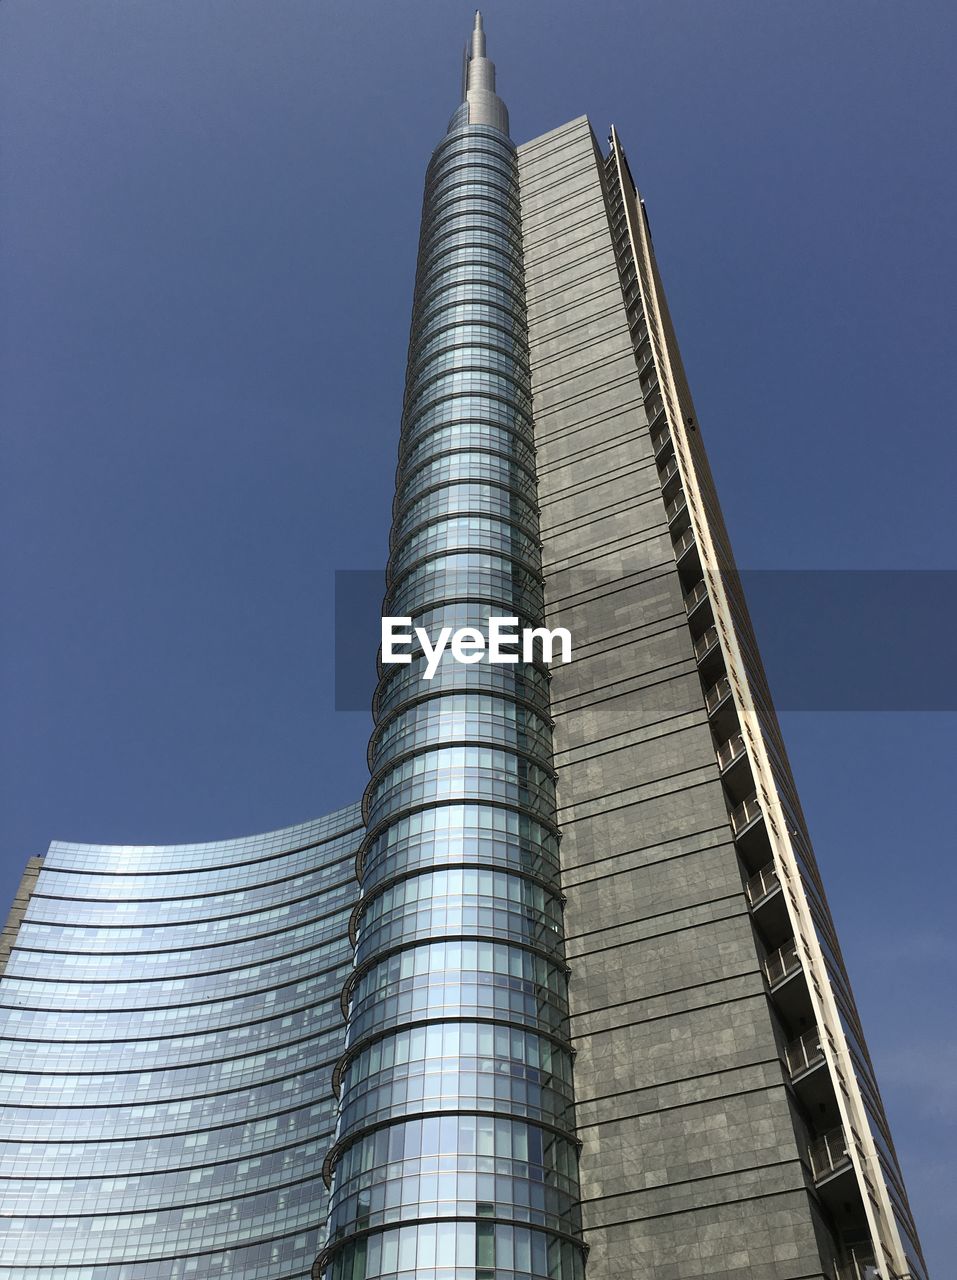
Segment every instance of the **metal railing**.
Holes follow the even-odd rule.
[[[778,949],[767,956],[764,963],[766,975],[771,987],[782,981],[801,968],[801,962],[794,939],[790,939]]]
[[[818,1029],[814,1027],[786,1046],[785,1057],[789,1072],[792,1078],[800,1074],[823,1061],[824,1055],[822,1044],[822,1038]]]
[[[669,430],[665,429],[656,433],[652,438],[652,442],[653,450],[656,455],[664,448],[666,444],[670,443],[671,438]]]
[[[733,830],[736,834],[756,819],[762,816],[762,811],[755,792],[733,808],[730,815]]]
[[[663,487],[678,471],[678,465],[676,459],[671,457],[659,471],[660,482]]]
[[[684,600],[686,611],[690,614],[697,605],[708,598],[708,590],[704,579],[698,581],[690,591],[685,595]]]
[[[706,709],[710,715],[731,692],[731,687],[730,682],[727,677],[723,676],[718,679],[718,681],[706,691],[705,696]]]
[[[665,511],[669,523],[675,519],[687,506],[686,499],[684,492],[682,491],[671,501],[666,504]]]
[[[811,1142],[808,1149],[808,1153],[814,1180],[821,1180],[845,1165],[851,1160],[843,1126],[839,1126]]]
[[[780,886],[780,880],[772,862],[769,862],[750,878],[746,884],[746,893],[752,906],[766,897]]]
[[[843,1262],[838,1264],[837,1273],[837,1280],[880,1280],[880,1273],[873,1254],[870,1250],[865,1252],[852,1247],[849,1257]],[[910,1276],[905,1275],[898,1280],[911,1280]]]
[[[684,553],[688,549],[695,544],[695,538],[692,528],[687,528],[674,542],[674,547],[676,560],[680,558]]]
[[[717,751],[717,758],[719,769],[723,771],[738,759],[746,753],[746,746],[742,734],[736,733],[721,745]]]
[[[696,660],[699,662],[710,652],[717,646],[719,639],[717,629],[711,625],[694,643],[694,652]]]

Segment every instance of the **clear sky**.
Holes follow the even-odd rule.
[[[423,169],[457,99],[460,53],[472,8],[452,0],[8,0],[0,6],[0,346],[3,754],[0,763],[0,897],[10,900],[24,859],[54,839],[162,842],[226,837],[291,824],[357,799],[365,782],[366,715],[333,711],[332,571],[381,566],[385,557]],[[754,569],[954,569],[955,63],[957,20],[952,4],[758,0],[495,0],[484,7],[490,47],[519,142],[587,111],[601,138],[616,123],[649,207],[659,259],[740,564]],[[943,1278],[952,1263],[957,1081],[953,714],[800,712],[782,719],[932,1270]],[[939,619],[941,654],[953,653],[953,613],[928,589],[913,664]]]

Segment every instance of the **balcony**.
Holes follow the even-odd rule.
[[[741,733],[735,731],[718,746],[716,754],[720,774],[729,801],[734,807],[755,792],[755,783],[745,741]]]
[[[730,815],[732,827],[735,836],[739,836],[764,816],[755,791],[733,808]]]
[[[678,464],[673,455],[659,469],[659,476],[662,489],[671,479],[678,474]]]
[[[730,682],[727,677],[723,676],[705,692],[705,704],[709,715],[713,715],[722,704],[730,697],[732,692]]]
[[[776,1010],[786,1030],[792,1037],[803,1032],[813,1024],[815,1015],[807,973],[794,937],[790,936],[783,944],[767,954],[764,963],[764,970]],[[767,899],[768,903],[783,904],[783,895],[773,895]]]
[[[705,705],[716,743],[722,741],[730,737],[739,727],[738,714],[731,684],[727,676],[721,674],[716,681],[705,689]],[[706,624],[712,620],[707,609],[701,612],[702,621]]]
[[[690,553],[697,548],[693,530],[689,527],[682,532],[679,537],[675,538],[673,544],[677,563],[684,568],[686,564],[690,564],[692,558]],[[697,560],[696,554],[693,560]]]
[[[687,518],[687,504],[685,494],[681,490],[674,499],[666,503],[665,510],[666,515],[669,525],[674,526],[676,522],[684,517]]]
[[[817,1067],[825,1061],[821,1034],[816,1026],[788,1044],[785,1050],[785,1058],[792,1080],[798,1079]]]
[[[855,1247],[850,1250],[849,1257],[843,1262],[838,1265],[837,1280],[880,1280],[880,1273],[875,1261],[874,1256],[869,1248],[861,1249]],[[906,1276],[898,1278],[900,1280],[911,1280]]]
[[[802,969],[802,963],[793,938],[766,957],[764,965],[767,978],[772,990]]]
[[[747,880],[746,891],[751,907],[757,906],[771,894],[780,890],[781,883],[772,861]]]
[[[716,743],[729,738],[739,727],[738,714],[731,684],[727,676],[721,673],[716,681],[704,690],[705,705]],[[702,616],[705,621],[710,621],[709,613],[705,611]]]
[[[748,770],[744,771],[751,791],[742,797],[725,784],[725,789],[729,805],[729,816],[736,848],[749,873],[753,874],[772,860],[773,854],[769,830],[764,820],[765,816]],[[726,782],[724,774],[721,781]]]
[[[850,1167],[851,1159],[843,1127],[838,1126],[809,1144],[808,1152],[812,1173],[816,1183],[826,1180]]]
[[[709,600],[708,590],[705,581],[702,579],[697,582],[685,596],[684,601],[686,612],[690,616],[697,607],[704,602]]]
[[[857,1247],[862,1255],[859,1260],[863,1263],[873,1256],[870,1247],[861,1247],[866,1235],[867,1220],[864,1201],[866,1178],[861,1182],[856,1171],[844,1127],[838,1124],[809,1143],[807,1153],[817,1193],[839,1233],[850,1246],[851,1241],[862,1242]],[[852,1269],[846,1274],[856,1275]],[[868,1275],[866,1269],[859,1274]]]
[[[746,881],[745,890],[754,922],[765,945],[770,950],[780,947],[793,935],[793,929],[783,888],[773,862],[769,861]]]
[[[696,660],[700,663],[719,643],[719,639],[717,629],[713,626],[705,631],[702,636],[697,639],[694,644],[694,651]]]
[[[655,433],[652,437],[652,445],[654,453],[656,457],[662,453],[666,447],[671,445],[671,434],[666,428]]]
[[[723,774],[747,754],[747,748],[743,737],[740,733],[736,733],[719,747],[716,754],[719,768]]]
[[[717,679],[724,669],[723,654],[717,629],[714,625],[709,625],[699,636],[692,635],[693,652],[703,683],[708,684]]]
[[[803,1106],[806,1114],[813,1115],[819,1126],[829,1129],[840,1125],[841,1117],[835,1083],[827,1067],[823,1046],[823,1033],[816,1024],[786,1045],[784,1055],[793,1090]]]

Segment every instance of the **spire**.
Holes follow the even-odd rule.
[[[471,56],[474,58],[484,58],[486,55],[486,45],[482,15],[480,11],[476,10],[475,17],[471,39]]]
[[[463,105],[455,114],[450,125],[450,130],[466,123],[490,126],[498,129],[507,135],[509,131],[509,125],[507,108],[496,92],[494,63],[486,56],[486,39],[481,12],[477,10],[469,42],[466,47],[463,83]]]

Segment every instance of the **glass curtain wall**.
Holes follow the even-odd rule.
[[[0,985],[0,1280],[299,1280],[310,1275],[327,1206],[322,1164],[336,1125],[330,1074],[345,1041],[338,998],[352,962],[347,926],[356,895],[353,868],[361,821],[358,805],[323,819],[263,836],[197,845],[138,847],[54,843],[45,858]]]
[[[348,1047],[335,1073],[341,1101],[338,1138],[326,1165],[331,1184],[329,1240],[314,1272],[341,1280],[414,1275],[424,1280],[518,1276],[577,1278],[582,1272],[575,1135],[547,672],[538,665],[443,664],[428,683],[420,655],[409,664],[381,667],[364,810],[368,831],[357,862],[363,894],[352,919],[357,961],[342,998],[349,1015]],[[427,171],[385,611],[427,628],[485,626],[489,616],[518,617],[520,626],[543,625],[543,606],[516,157],[478,21],[468,65],[467,94]]]

